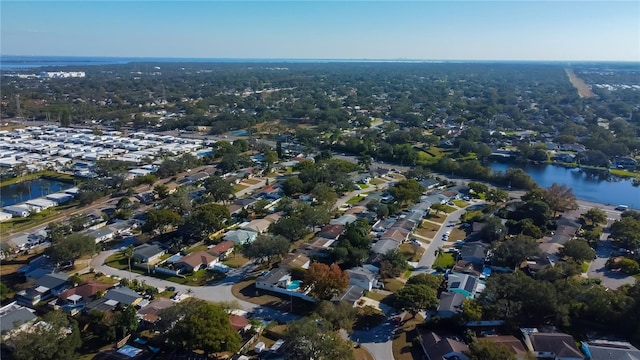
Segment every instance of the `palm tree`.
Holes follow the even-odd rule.
[[[130,245],[126,248],[122,250],[122,255],[126,257],[127,257],[128,261],[129,277],[130,282],[131,280],[131,260],[134,254],[134,247]]]

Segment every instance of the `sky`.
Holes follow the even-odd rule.
[[[0,55],[30,55],[195,58],[364,59],[469,60],[640,61],[640,1],[479,1],[274,1],[138,1],[21,1],[1,0],[0,5]]]

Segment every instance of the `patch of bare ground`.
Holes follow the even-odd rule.
[[[590,87],[581,79],[577,77],[572,69],[565,69],[570,81],[574,87],[578,90],[578,93],[581,98],[590,98],[597,96],[592,92]]]

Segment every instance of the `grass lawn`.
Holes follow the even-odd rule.
[[[420,235],[424,237],[431,238],[433,238],[439,229],[442,226],[428,221],[423,221],[419,229],[418,228],[415,232]]]
[[[357,204],[366,198],[365,196],[360,196],[358,195],[353,197],[346,202],[346,204],[352,205],[356,205]]]
[[[405,243],[400,246],[399,251],[408,261],[412,262],[416,262],[420,260],[425,251],[425,250],[422,246],[412,245],[414,244]]]
[[[590,265],[589,262],[584,262],[581,264],[582,272],[584,273],[588,272],[589,266]]]
[[[359,189],[366,189],[370,187],[370,185],[362,183],[358,183],[357,185],[361,188]]]
[[[174,296],[177,293],[174,291],[170,291],[166,290],[157,294],[156,297],[162,298],[166,298],[168,299]]]
[[[424,319],[420,315],[416,315],[413,319],[411,315],[407,315],[408,319],[404,322],[396,332],[392,344],[392,351],[395,360],[405,360],[422,359],[424,355],[419,345],[415,346],[413,340],[419,335],[418,333],[417,326],[424,323]]]
[[[142,274],[185,285],[192,286],[204,286],[211,282],[219,281],[221,277],[217,272],[212,272],[205,269],[200,270],[194,273],[184,275],[184,277],[176,276],[170,276],[162,274],[148,274],[145,270],[132,266],[131,271],[133,273]],[[105,262],[108,266],[122,270],[128,270],[128,259],[119,253],[116,253],[107,258]]]
[[[249,261],[251,259],[249,259],[245,257],[240,253],[236,253],[234,252],[226,258],[223,262],[223,264],[233,268],[237,268],[241,267]]]
[[[98,274],[94,273],[86,273],[78,276],[82,279],[83,284],[85,282],[92,281],[96,281],[108,284],[115,284],[119,282],[119,281],[105,275],[95,276]]]
[[[630,171],[621,169],[609,169],[610,173],[617,176],[624,177],[631,177],[640,178],[640,173]]]
[[[375,178],[370,181],[370,184],[375,185],[379,185],[384,184],[387,182],[384,180],[379,178]]]
[[[451,213],[457,210],[456,208],[448,205],[445,205],[444,210],[447,214]]]
[[[246,183],[247,183],[251,185],[255,185],[261,182],[261,180],[255,179],[245,179],[241,182]]]
[[[436,213],[431,211],[430,212],[428,215],[427,219],[434,222],[440,223],[442,224],[445,220],[447,216],[446,214],[440,213],[436,215]]]
[[[383,279],[384,287],[385,290],[392,292],[396,292],[404,287],[404,283],[399,280],[395,279]]]
[[[234,192],[238,192],[243,190],[249,187],[250,186],[238,184],[235,184],[233,187]]]
[[[432,266],[432,268],[447,268],[451,267],[456,264],[452,253],[443,253],[437,257]]]
[[[191,247],[187,251],[187,253],[191,253],[208,250],[208,246],[203,244],[202,244]]]
[[[385,294],[378,292],[377,292],[374,290],[370,291],[366,291],[365,293],[365,296],[371,299],[376,300],[381,302],[385,300],[388,297],[392,295],[389,295]]]
[[[458,207],[463,208],[468,206],[469,204],[466,202],[462,200],[453,200],[453,203]]]
[[[400,174],[393,173],[389,175],[392,177],[396,180],[402,181],[400,180],[405,180],[405,176]]]
[[[450,242],[454,242],[459,240],[463,240],[466,238],[466,234],[465,231],[462,230],[457,228],[453,228],[451,231],[448,241]]]

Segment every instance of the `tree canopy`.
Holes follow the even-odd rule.
[[[42,322],[37,325],[29,327],[29,331],[21,331],[14,334],[6,341],[14,350],[11,356],[17,360],[64,360],[78,358],[76,351],[81,345],[80,331],[75,320],[68,318],[65,314],[60,311],[51,311],[42,317]]]
[[[347,272],[340,269],[340,267],[335,263],[329,266],[322,263],[316,262],[311,264],[305,275],[303,283],[304,288],[310,288],[310,294],[317,299],[330,300],[344,291],[347,287],[349,283],[349,276]]]
[[[306,360],[310,359],[325,360],[341,359],[346,360],[353,360],[354,356],[351,346],[343,340],[333,331],[323,328],[321,324],[308,317],[289,323],[285,332],[285,342],[282,347],[282,351],[286,359],[295,360]]]
[[[58,262],[70,260],[75,260],[84,255],[92,254],[95,250],[95,240],[91,237],[85,234],[77,233],[73,233],[53,243],[46,251],[52,260]]]

